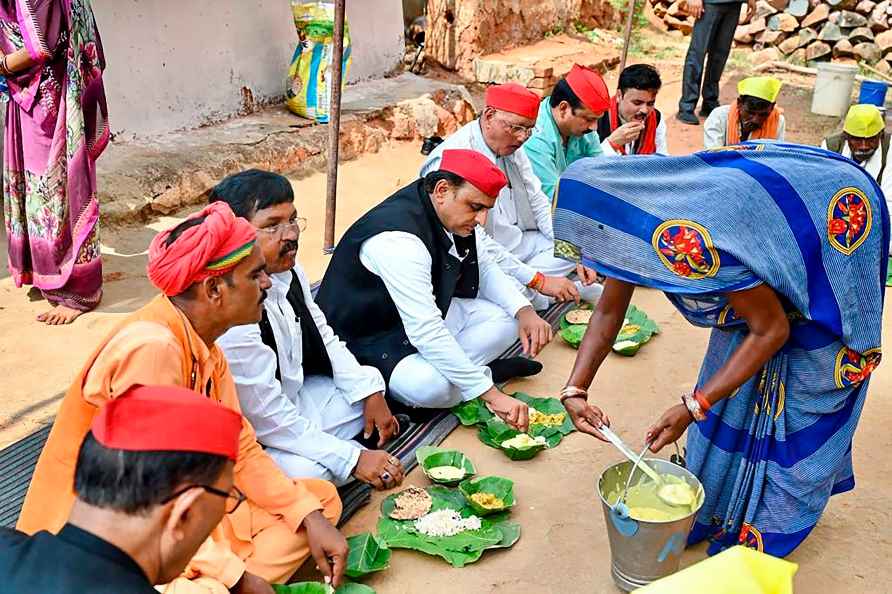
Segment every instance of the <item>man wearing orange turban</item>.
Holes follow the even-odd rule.
[[[224,356],[214,341],[232,326],[259,322],[269,279],[252,224],[236,217],[225,203],[215,203],[152,240],[149,252],[148,276],[163,293],[122,321],[90,356],[65,397],[51,433],[38,462],[17,528],[30,534],[44,529],[55,533],[62,527],[74,501],[72,486],[78,448],[100,406],[138,385],[178,385],[202,394],[241,414],[235,385]],[[311,546],[318,567],[337,582],[344,568],[347,543],[333,525],[342,509],[334,486],[322,480],[289,480],[261,448],[249,423],[243,417],[238,456],[234,472],[235,484],[247,497],[246,503],[225,517],[189,564],[183,576],[166,587],[169,593],[197,592],[210,593],[269,591],[267,583],[287,580],[310,554]]]
[[[450,136],[432,151],[419,172],[422,178],[439,168],[444,151],[454,149],[472,150],[483,154],[504,173],[508,181],[482,227],[481,239],[501,269],[517,282],[518,287],[536,310],[546,309],[553,301],[597,301],[602,287],[594,283],[596,277],[594,272],[554,256],[554,236],[552,224],[550,197],[546,195],[527,155],[521,148],[531,136],[539,113],[540,97],[515,82],[489,87],[486,93],[486,106],[480,118],[467,124]],[[585,282],[574,282],[566,277],[575,269]]]

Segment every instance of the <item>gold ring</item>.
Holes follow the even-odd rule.
[[[398,459],[394,457],[390,457],[389,462],[394,465],[396,465],[400,463],[399,459]]]

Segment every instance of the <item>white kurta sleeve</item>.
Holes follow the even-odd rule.
[[[618,154],[609,141],[606,138],[601,140],[601,145],[600,143],[601,150],[603,155],[608,157],[617,156]]]
[[[517,286],[495,262],[486,247],[486,240],[492,241],[479,228],[475,235],[478,255],[479,287],[479,296],[497,304],[512,317],[516,317],[517,312],[524,307],[532,305],[520,291]]]
[[[534,172],[529,158],[523,150],[519,150],[514,153],[516,162],[519,167],[538,229],[543,235],[552,240],[554,239],[553,225],[551,209],[551,199],[542,192],[541,182]]]
[[[710,114],[704,123],[704,128],[703,132],[704,138],[704,148],[708,149],[720,147],[725,145],[725,141],[727,128],[728,112],[726,109],[716,108]]]
[[[343,393],[351,404],[357,403],[378,392],[384,392],[385,384],[381,373],[374,367],[360,365],[354,356],[347,348],[345,343],[341,341],[328,324],[324,314],[314,301],[310,289],[309,282],[301,268],[297,265],[294,269],[298,276],[307,306],[323,341],[332,366],[334,384]]]
[[[657,127],[655,134],[656,154],[669,156],[669,151],[667,137],[667,125],[665,116],[661,113],[660,121]]]
[[[490,261],[494,262],[504,273],[518,281],[521,285],[525,286],[531,282],[537,271],[537,270],[525,263],[486,233],[485,228],[477,226],[476,235],[478,238],[478,258],[485,252],[489,257]]]
[[[360,262],[371,272],[380,277],[397,309],[409,340],[421,356],[460,391],[464,400],[470,400],[480,396],[492,387],[493,383],[485,368],[473,363],[446,327],[442,314],[436,305],[432,292],[431,257],[426,247],[420,239],[408,233],[392,231],[376,235],[364,242],[360,249]]]
[[[783,142],[785,138],[785,117],[782,113],[779,117],[778,134],[777,141]]]
[[[263,343],[258,324],[231,328],[217,343],[223,350],[235,381],[242,412],[254,428],[258,440],[261,444],[298,455],[323,465],[340,481],[347,480],[353,472],[361,450],[356,444],[331,435],[302,415],[294,404],[282,390],[282,386],[276,378],[276,353]]]

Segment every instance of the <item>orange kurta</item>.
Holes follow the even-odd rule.
[[[73,478],[78,450],[98,407],[135,385],[180,385],[202,393],[228,407],[240,412],[236,388],[220,347],[208,348],[182,313],[165,296],[159,296],[123,321],[102,343],[89,359],[64,398],[52,430],[38,462],[17,527],[28,534],[44,529],[56,533],[66,521],[74,499]],[[249,423],[243,418],[239,455],[235,468],[235,484],[249,499],[232,514],[227,515],[187,568],[185,575],[192,578],[204,576],[231,587],[246,569],[271,581],[285,579],[309,554],[305,534],[299,526],[311,511],[320,510],[333,521],[340,515],[340,502],[333,486],[325,481],[289,479],[262,450]]]

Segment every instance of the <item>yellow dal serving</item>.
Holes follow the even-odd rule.
[[[487,509],[501,509],[505,507],[504,501],[501,499],[490,493],[479,492],[470,495],[470,499],[481,507]]]
[[[666,522],[678,520],[688,516],[694,511],[699,504],[701,495],[681,477],[669,474],[660,474],[662,480],[660,485],[648,478],[643,478],[629,488],[625,501],[629,509],[629,516],[637,520],[655,522]],[[622,497],[624,482],[608,495],[607,500],[610,505],[614,505]]]

